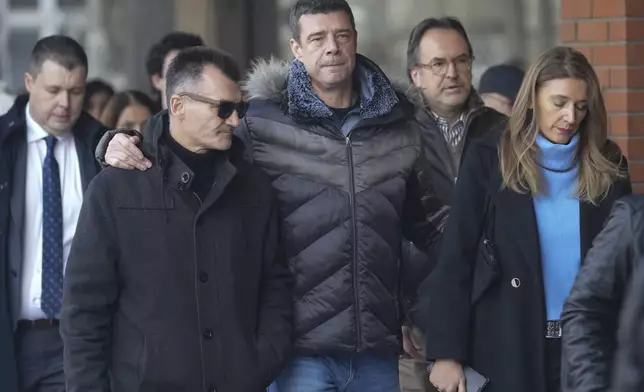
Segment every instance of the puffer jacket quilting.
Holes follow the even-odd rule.
[[[257,64],[244,87],[252,102],[245,119],[243,132],[252,151],[252,159],[270,175],[279,201],[282,222],[282,236],[291,271],[295,277],[295,343],[298,353],[305,354],[344,351],[374,350],[392,353],[400,350],[399,334],[402,316],[400,312],[400,247],[405,223],[403,218],[407,184],[421,153],[421,138],[413,117],[413,107],[404,100],[404,94],[394,91],[384,75],[373,63],[359,55],[357,68],[363,86],[369,84],[370,97],[364,90],[358,118],[346,119],[344,126],[353,121],[348,137],[329,119],[331,111],[311,92],[309,83],[300,77],[297,61],[291,63],[263,62]]]

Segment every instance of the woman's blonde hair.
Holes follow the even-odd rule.
[[[576,195],[580,200],[596,204],[606,196],[612,184],[619,178],[627,176],[620,169],[622,155],[618,146],[613,143],[607,143],[607,115],[598,78],[585,56],[578,51],[567,47],[555,47],[542,53],[526,74],[517,97],[508,125],[501,137],[499,148],[500,167],[504,186],[516,192],[538,194],[542,180],[541,169],[538,164],[538,148],[536,141],[539,130],[536,121],[538,111],[537,92],[543,84],[554,79],[573,78],[586,81],[588,93],[588,111],[578,129],[580,138],[577,154],[579,171]]]

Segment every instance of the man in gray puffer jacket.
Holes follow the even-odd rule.
[[[399,259],[403,235],[431,254],[437,246],[447,210],[434,195],[429,184],[417,175],[423,153],[418,125],[414,118],[414,108],[401,92],[396,91],[382,71],[371,61],[356,53],[356,30],[352,12],[345,0],[299,0],[291,11],[292,49],[295,59],[289,64],[274,61],[257,63],[245,86],[251,101],[250,109],[236,133],[246,141],[248,157],[268,173],[279,202],[282,224],[282,243],[296,282],[294,295],[296,356],[277,381],[279,392],[313,392],[346,387],[348,391],[394,392],[399,390],[397,364],[401,349],[402,299],[400,293],[409,282],[417,282],[427,265],[403,265]],[[110,143],[105,159],[108,164],[125,168],[146,168],[145,162],[132,145],[138,138],[118,134]],[[407,288],[404,292],[415,292],[415,288]],[[105,151],[97,151],[100,159]]]

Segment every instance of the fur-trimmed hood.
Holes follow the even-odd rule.
[[[248,99],[259,99],[270,100],[276,102],[281,102],[287,97],[287,84],[289,69],[289,63],[274,57],[268,59],[260,58],[253,63],[252,68],[247,77],[242,84],[242,89],[246,94]],[[406,79],[392,79],[391,84],[394,90],[397,94],[405,96],[407,100],[417,106],[424,106],[424,100],[421,91],[412,84]]]
[[[392,84],[395,90],[403,94],[409,103],[410,102],[416,109],[424,108],[427,106],[423,97],[422,90],[413,85],[408,79],[397,78],[392,80]]]
[[[249,100],[269,100],[278,103],[282,102],[287,97],[286,86],[289,68],[288,62],[272,57],[269,59],[259,58],[253,63],[252,68],[242,85],[242,88]]]
[[[297,60],[286,62],[272,58],[268,60],[261,59],[255,62],[243,85],[243,90],[249,100],[267,100],[277,104],[292,116],[298,118],[327,118],[332,116],[332,112],[319,98],[313,91],[309,77],[302,63]],[[361,117],[366,118],[380,117],[388,114],[402,101],[407,104],[405,87],[392,84],[384,73],[375,63],[363,56],[357,54],[356,69],[353,76],[359,81],[361,99],[360,112]]]

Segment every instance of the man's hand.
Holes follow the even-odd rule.
[[[466,383],[462,365],[458,362],[453,360],[437,360],[432,367],[429,377],[430,382],[439,392],[466,392]]]
[[[105,162],[109,165],[113,167],[130,170],[135,169],[142,171],[149,169],[152,165],[150,161],[145,158],[143,154],[137,146],[140,141],[139,136],[127,136],[129,135],[119,133],[113,137],[109,144],[105,157]]]
[[[419,353],[420,347],[415,346],[412,336],[412,327],[408,326],[402,326],[402,330],[403,348],[405,353],[410,357],[416,359],[422,360],[423,356]]]

